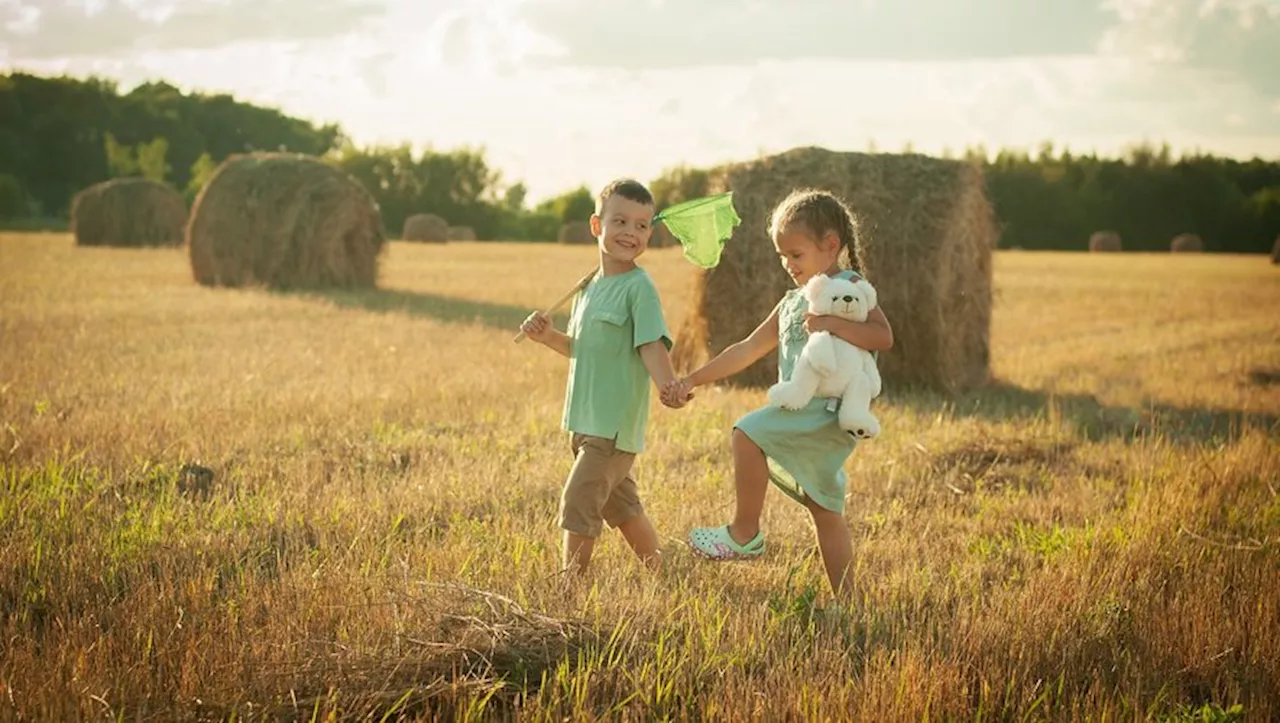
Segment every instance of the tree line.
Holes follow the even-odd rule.
[[[0,225],[64,224],[75,192],[113,177],[143,176],[170,184],[193,199],[219,163],[231,154],[261,150],[298,152],[318,156],[350,173],[367,188],[379,204],[389,233],[397,235],[407,215],[428,212],[445,217],[451,225],[471,225],[481,238],[547,240],[555,237],[562,222],[586,218],[593,208],[593,190],[582,186],[531,207],[524,183],[507,181],[487,160],[483,148],[413,150],[410,145],[357,147],[336,124],[317,124],[223,94],[185,93],[164,82],[145,83],[125,93],[112,81],[99,78],[42,77],[17,72],[0,77]],[[1267,252],[1280,230],[1280,160],[1239,160],[1198,153],[1174,158],[1167,146],[1138,145],[1116,159],[1072,152],[1046,144],[1035,151],[966,149],[960,157],[983,167],[989,194],[1002,227],[1001,246],[1034,249],[1080,249],[1093,231],[1112,230],[1121,235],[1128,250],[1162,250],[1179,233],[1198,233],[1211,251]],[[711,171],[675,164],[650,183],[660,207],[706,194]]]

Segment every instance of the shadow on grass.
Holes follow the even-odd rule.
[[[1205,407],[1183,407],[1152,402],[1141,407],[1107,406],[1091,394],[1057,394],[1042,390],[1028,389],[996,380],[986,387],[952,397],[917,389],[886,392],[885,401],[905,406],[920,414],[942,414],[954,417],[975,417],[995,422],[1040,419],[1058,419],[1073,426],[1081,437],[1093,441],[1160,436],[1182,443],[1231,440],[1239,437],[1248,429],[1259,429],[1271,434],[1280,433],[1280,416],[1272,413]]]
[[[312,290],[289,292],[294,295],[326,301],[342,308],[357,309],[381,313],[397,313],[417,317],[426,317],[446,322],[463,323],[478,323],[491,328],[517,333],[521,323],[534,309],[474,301],[432,294],[390,289],[370,289],[366,290]],[[568,318],[564,313],[552,314],[552,319],[557,328],[564,329]]]

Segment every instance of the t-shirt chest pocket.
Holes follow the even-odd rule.
[[[589,312],[584,322],[582,332],[583,341],[593,348],[626,348],[630,346],[630,333],[628,329],[628,320],[626,315],[615,311],[600,310]]]

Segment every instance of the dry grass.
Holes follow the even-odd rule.
[[[1276,419],[1280,409],[1280,276],[1260,257],[997,253],[992,346],[996,386],[952,400],[889,392],[877,408],[887,433],[851,458],[848,518],[857,557],[856,601],[845,611],[830,605],[804,514],[771,491],[765,522],[772,550],[757,563],[718,566],[694,560],[678,542],[691,525],[723,520],[729,512],[727,426],[762,400],[758,390],[711,389],[679,413],[656,408],[639,475],[648,507],[668,545],[662,573],[642,574],[613,533],[602,544],[593,581],[573,585],[555,575],[558,540],[552,519],[569,452],[558,428],[565,362],[546,350],[509,342],[515,322],[571,285],[595,260],[590,246],[391,243],[379,291],[290,294],[196,286],[181,252],[73,248],[68,236],[0,235],[0,719],[345,718],[714,719],[1186,719],[1242,706],[1247,721],[1280,717],[1280,455]],[[671,248],[645,256],[676,327],[689,304],[693,269]],[[207,497],[183,482],[188,462],[215,472]]]

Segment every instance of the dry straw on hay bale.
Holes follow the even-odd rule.
[[[1170,247],[1171,252],[1177,253],[1190,252],[1204,252],[1204,247],[1202,239],[1198,235],[1187,233],[1177,235],[1172,239]]]
[[[416,214],[407,217],[404,223],[402,234],[402,239],[406,241],[425,242],[446,242],[449,238],[449,227],[446,220],[433,214]]]
[[[1092,234],[1089,240],[1089,250],[1092,252],[1117,252],[1122,250],[1122,244],[1121,237],[1115,231],[1100,231]]]
[[[185,200],[181,194],[165,184],[143,178],[119,178],[93,185],[76,194],[71,205],[71,229],[77,245],[134,247],[149,246],[179,246],[183,241],[183,234],[188,215]]]
[[[447,230],[447,236],[449,240],[456,241],[477,241],[477,234],[471,226],[450,226]]]
[[[572,221],[562,225],[559,231],[558,238],[559,243],[574,244],[591,244],[596,242],[596,238],[592,235],[589,223],[586,221]]]
[[[719,266],[698,273],[692,306],[679,335],[674,358],[686,370],[749,334],[793,284],[778,262],[767,228],[773,207],[794,189],[808,187],[828,190],[844,198],[859,217],[860,229],[856,252],[858,265],[879,292],[879,303],[895,328],[895,348],[880,355],[880,368],[887,381],[955,392],[982,384],[989,376],[989,336],[992,300],[992,253],[998,234],[980,170],[972,165],[914,155],[839,153],[817,148],[798,148],[770,158],[714,169],[711,192],[733,190],[735,206],[743,220],[727,243]],[[770,355],[731,380],[736,383],[763,387],[777,380],[776,355]]]
[[[273,288],[371,287],[376,284],[378,259],[386,241],[378,206],[366,190],[349,175],[308,155],[279,153],[258,153],[232,156],[220,165],[195,201],[186,235],[195,279],[203,285],[240,286],[261,285]]]
[[[649,244],[649,248],[662,248],[674,246],[677,243],[674,237],[664,224],[658,222],[653,228]]]

